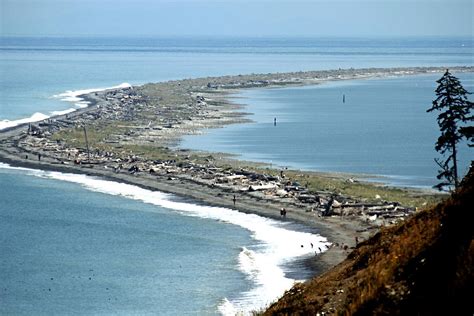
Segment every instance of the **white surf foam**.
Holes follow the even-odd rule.
[[[74,104],[74,108],[67,109],[58,111],[53,111],[48,114],[38,113],[34,113],[31,117],[14,120],[0,120],[0,130],[11,127],[26,123],[31,123],[41,121],[48,118],[54,116],[67,114],[75,111],[79,108],[84,108],[88,106],[89,102],[83,100],[80,96],[89,93],[103,91],[113,89],[120,89],[129,88],[132,86],[127,83],[123,83],[116,86],[105,88],[98,88],[69,91],[56,95],[53,95],[52,98],[57,98],[63,101],[69,102]]]
[[[155,191],[146,190],[136,186],[104,180],[82,175],[34,170],[29,169],[32,175],[59,180],[78,183],[87,189],[108,194],[121,196],[177,211],[183,215],[194,216],[230,223],[244,228],[251,232],[253,238],[259,242],[250,249],[243,247],[238,259],[240,269],[255,286],[249,291],[241,294],[238,298],[229,300],[225,297],[219,307],[219,312],[225,315],[233,315],[237,314],[248,315],[252,311],[261,309],[274,301],[293,285],[295,280],[286,277],[282,265],[298,257],[313,255],[318,248],[326,250],[329,244],[326,238],[310,233],[294,231],[286,228],[287,224],[252,214],[247,214],[226,208],[208,206],[176,201],[173,200],[173,195]],[[24,168],[16,168],[0,164],[0,167],[23,170],[29,170]]]
[[[79,107],[83,107],[87,106],[88,103],[83,100],[80,96],[86,94],[102,91],[114,89],[122,89],[129,88],[132,86],[128,83],[123,83],[121,84],[116,86],[104,88],[97,88],[77,90],[69,90],[63,93],[56,95],[53,96],[53,98],[58,98],[62,100],[63,101],[74,103],[75,105]]]
[[[19,125],[25,123],[35,122],[43,120],[48,118],[51,117],[47,115],[42,113],[36,112],[38,113],[35,113],[31,116],[30,117],[12,121],[8,120],[4,120],[0,121],[0,130],[11,127]]]
[[[61,111],[55,111],[51,112],[51,115],[54,116],[64,115],[75,111],[75,109],[71,109],[73,108]]]

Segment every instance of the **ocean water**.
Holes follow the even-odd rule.
[[[28,38],[0,37],[0,128],[22,119],[39,120],[56,112],[67,110],[73,105],[61,101],[66,91],[93,89],[116,86],[123,83],[138,84],[176,79],[220,75],[334,69],[341,68],[473,65],[473,42],[471,38],[395,38],[391,39],[299,38],[115,38]]]
[[[292,271],[288,263],[293,259],[315,255],[310,243],[325,250],[328,243],[324,237],[306,232],[297,232],[294,225],[222,208],[210,207],[182,201],[171,195],[145,190],[134,186],[96,179],[87,176],[30,170],[0,165],[0,190],[8,199],[3,199],[0,217],[0,273],[2,280],[0,295],[0,315],[64,315],[68,314],[161,315],[196,315],[233,314],[240,311],[247,312],[261,308],[274,300],[295,281],[285,276],[291,272],[302,275],[303,271]]]
[[[0,314],[46,315],[89,314],[158,314],[162,315],[213,314],[229,315],[262,307],[294,283],[294,275],[305,276],[305,271],[292,271],[294,258],[315,254],[301,244],[327,245],[325,238],[313,234],[294,232],[300,228],[229,210],[208,207],[159,193],[81,176],[27,170],[0,165],[0,279]],[[85,106],[76,96],[83,92],[127,84],[138,84],[175,79],[233,74],[372,67],[473,65],[473,43],[471,38],[334,39],[324,38],[12,38],[0,37],[0,129],[23,122],[39,120],[57,113],[73,110]],[[262,108],[255,110],[254,118],[265,114],[264,106],[278,106],[278,126],[296,123],[297,118],[283,114],[289,112],[288,104],[279,104],[278,98],[270,97],[276,100],[261,102]],[[258,99],[258,90],[244,91],[242,96]],[[356,98],[348,93],[347,106]],[[293,93],[310,93],[311,88]],[[263,115],[259,123],[269,123]],[[276,108],[266,111],[274,116]],[[263,159],[268,159],[268,153],[262,152]],[[304,163],[293,160],[294,165]],[[296,109],[302,105],[291,105]]]
[[[204,135],[185,136],[179,147],[208,151],[233,153],[244,159],[271,163],[275,166],[321,171],[364,174],[373,180],[399,186],[430,187],[438,183],[436,177],[438,168],[433,157],[440,157],[433,147],[440,133],[436,120],[438,113],[425,113],[435,98],[434,91],[441,74],[430,74],[396,78],[338,81],[315,86],[247,90],[235,95],[235,102],[246,104],[244,111],[252,113],[249,117],[254,122],[205,131]],[[466,174],[474,153],[462,142],[459,147],[459,170],[462,176]],[[456,73],[465,88],[474,92],[474,73]],[[277,126],[273,125],[277,117]]]

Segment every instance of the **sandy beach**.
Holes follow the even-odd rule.
[[[378,78],[442,72],[444,68],[429,67],[425,68],[358,69],[217,77],[180,80],[91,93],[79,96],[89,103],[88,107],[68,114],[29,124],[23,124],[0,131],[0,161],[14,166],[71,173],[78,173],[135,185],[148,189],[169,193],[210,205],[220,206],[285,221],[291,221],[304,225],[305,229],[325,236],[334,246],[308,263],[319,273],[342,261],[356,242],[368,238],[382,226],[391,225],[416,212],[417,207],[430,205],[443,197],[421,191],[386,187],[357,180],[351,175],[339,175],[293,170],[274,170],[265,165],[236,160],[224,154],[190,152],[174,148],[182,135],[202,133],[207,129],[248,121],[242,106],[229,101],[228,95],[238,89],[320,84],[327,81]],[[362,193],[353,195],[348,191],[333,189],[326,183],[336,186],[341,184]],[[458,67],[451,69],[459,72],[473,72],[473,67]],[[311,185],[304,185],[302,179],[307,179]],[[282,216],[283,208],[287,213]]]

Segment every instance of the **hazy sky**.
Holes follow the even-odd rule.
[[[473,0],[314,0],[310,1],[274,0],[90,0],[0,0],[1,20],[1,34],[6,35],[49,36],[114,36],[125,35],[129,36],[206,35],[257,36],[359,36],[408,36],[431,35],[452,36],[456,35],[473,36]]]

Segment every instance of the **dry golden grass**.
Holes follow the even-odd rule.
[[[315,315],[323,312],[328,314],[347,315],[471,315],[474,310],[472,299],[474,292],[474,241],[474,207],[474,175],[472,171],[464,181],[463,188],[446,201],[429,210],[420,212],[405,222],[393,227],[383,229],[372,238],[362,243],[349,255],[348,259],[325,274],[312,280],[306,284],[297,286],[288,292],[285,296],[266,311],[265,315]]]

